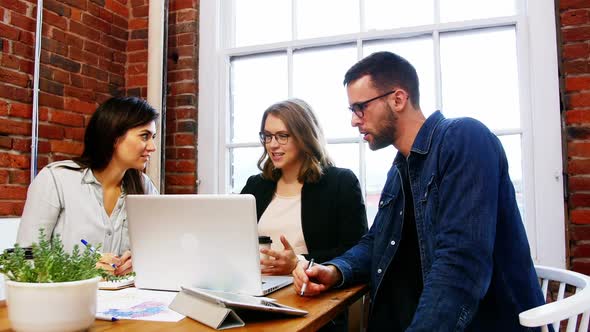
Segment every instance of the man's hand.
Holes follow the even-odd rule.
[[[295,290],[299,295],[305,282],[307,285],[305,291],[304,296],[314,296],[329,289],[341,281],[342,277],[338,269],[332,265],[325,266],[320,264],[316,264],[310,269],[308,269],[309,262],[305,261],[300,261],[293,272]]]
[[[279,251],[271,250],[266,248],[260,249],[260,252],[269,256],[269,259],[261,259],[261,273],[269,275],[288,275],[293,271],[297,264],[297,258],[290,244],[286,238],[281,234],[280,239],[284,247],[284,251]]]

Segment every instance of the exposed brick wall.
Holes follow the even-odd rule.
[[[198,0],[171,0],[169,4],[168,31],[168,50],[167,69],[165,141],[165,193],[196,193],[197,128],[198,62]],[[128,60],[127,81],[127,94],[147,97],[147,70],[148,0],[131,0],[131,13],[129,21],[130,38],[127,47]]]
[[[196,193],[197,144],[198,56],[198,0],[171,0],[169,6],[168,57],[167,66],[168,70],[166,140],[165,189],[166,193]]]
[[[147,52],[148,0],[44,0],[40,78],[40,100],[38,158],[39,169],[52,161],[71,158],[81,153],[85,125],[98,104],[114,95],[125,94],[147,97]],[[29,180],[32,104],[32,89],[36,12],[36,0],[0,0],[0,216],[21,215]],[[197,83],[198,47],[198,0],[170,0],[169,45],[166,138],[166,193],[192,193],[196,192]]]
[[[561,78],[564,88],[562,106],[564,110],[565,130],[567,142],[567,151],[568,201],[569,219],[566,225],[570,256],[569,265],[572,269],[590,275],[590,1],[572,0],[556,0],[559,6],[559,12],[561,39]]]

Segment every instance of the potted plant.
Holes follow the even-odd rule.
[[[43,230],[40,230],[39,243],[32,245],[32,259],[27,259],[24,248],[17,246],[11,252],[5,251],[0,257],[0,273],[4,274],[6,279],[6,297],[8,309],[8,316],[14,331],[74,331],[86,329],[93,324],[95,318],[98,282],[107,273],[95,267],[101,255],[87,247],[82,253],[77,245],[70,254],[65,252],[60,238],[57,234],[51,240],[47,240]]]

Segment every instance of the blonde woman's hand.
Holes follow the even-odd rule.
[[[261,259],[261,273],[269,275],[288,275],[294,270],[297,265],[298,260],[293,249],[285,236],[281,235],[280,239],[285,250],[279,251],[264,248],[259,250],[260,252],[267,255],[269,259]]]

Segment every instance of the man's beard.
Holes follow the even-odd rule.
[[[373,135],[373,140],[369,144],[369,148],[374,151],[388,146],[392,144],[397,133],[397,129],[396,126],[397,122],[397,118],[394,114],[393,109],[386,103],[386,108],[385,117],[380,123],[381,125]]]

